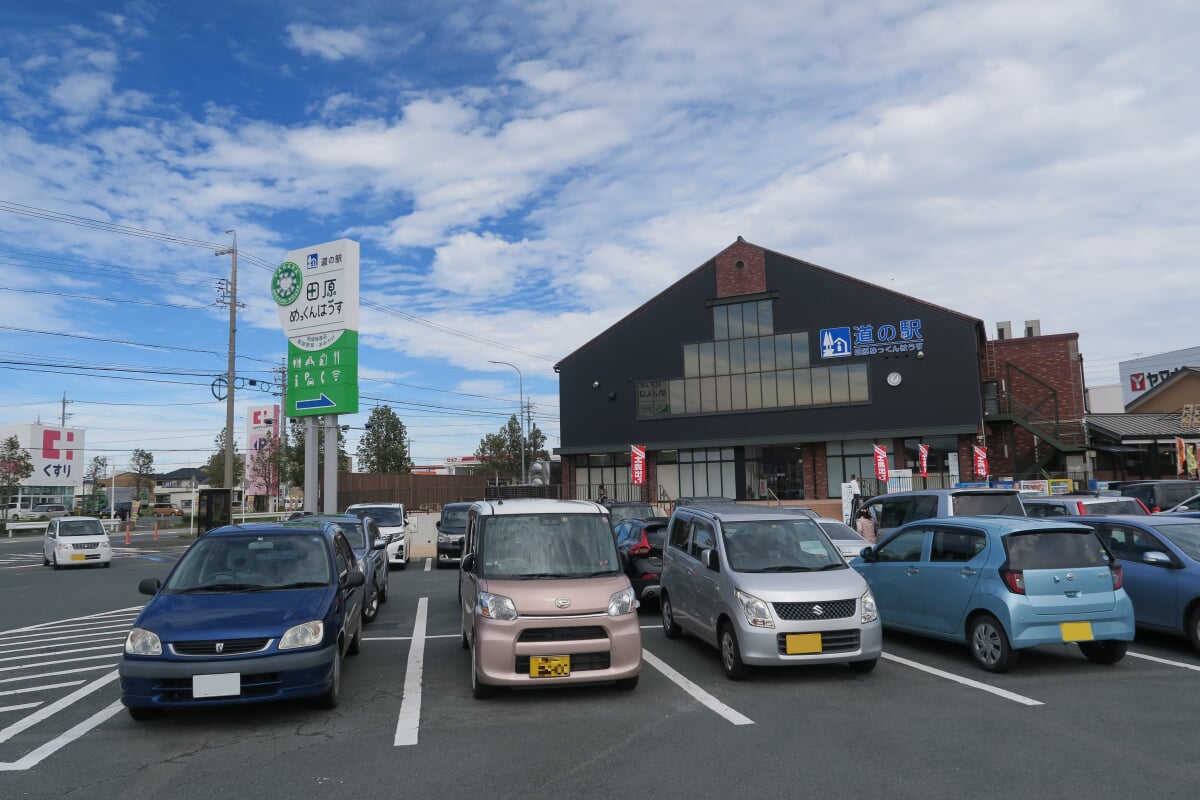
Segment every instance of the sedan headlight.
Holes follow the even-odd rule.
[[[322,644],[324,627],[323,622],[319,620],[313,620],[293,627],[287,630],[281,638],[278,647],[282,650],[316,646]]]
[[[633,588],[629,587],[611,595],[608,605],[607,612],[609,616],[622,616],[633,612],[637,607],[635,594]]]
[[[875,600],[871,591],[867,590],[861,597],[861,623],[866,624],[874,621],[878,618],[878,614]]]
[[[515,620],[518,616],[513,601],[508,597],[480,591],[478,613],[485,618],[508,621]]]
[[[126,654],[149,656],[157,656],[162,654],[162,644],[158,635],[150,631],[135,627],[128,633],[124,649]]]
[[[740,604],[749,624],[756,627],[769,628],[774,628],[775,624],[767,603],[760,599],[735,589],[737,599]]]

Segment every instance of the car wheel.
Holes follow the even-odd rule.
[[[682,633],[682,628],[673,620],[673,612],[671,603],[667,595],[664,592],[660,597],[660,607],[663,631],[665,636],[670,639],[679,639]]]
[[[387,602],[388,596],[388,582],[386,566],[385,564],[384,576],[384,580],[380,590],[379,600],[381,604]]]
[[[60,570],[60,565],[57,558],[57,554],[55,552],[52,557],[52,565],[54,570]]]
[[[878,659],[871,659],[859,661],[849,662],[849,666],[851,670],[860,673],[870,673],[876,668]]]
[[[46,557],[44,553],[43,554],[43,566],[49,566],[50,562],[48,558]]]
[[[631,677],[617,680],[614,685],[616,689],[623,691],[631,691],[636,689],[639,681],[640,675],[636,675]]]
[[[741,657],[736,635],[732,625],[726,621],[721,627],[719,634],[719,641],[722,666],[727,677],[731,680],[741,680],[746,677],[748,670]]]
[[[1200,606],[1192,610],[1187,619],[1187,626],[1186,628],[1188,637],[1194,649],[1200,652]]]
[[[370,594],[364,604],[362,614],[362,619],[364,623],[368,624],[372,622],[376,619],[379,608],[379,590],[377,586],[372,585]]]
[[[347,655],[357,655],[361,652],[362,632],[362,626],[361,623],[347,648]]]
[[[1108,640],[1097,642],[1083,642],[1079,643],[1080,650],[1087,659],[1093,663],[1107,665],[1116,664],[1125,657],[1127,650],[1127,643],[1123,641]]]
[[[105,568],[110,568],[111,566],[111,561],[106,561],[108,562],[104,562],[102,566]]]
[[[494,695],[497,691],[497,687],[482,683],[478,677],[478,673],[475,648],[472,642],[470,646],[471,664],[471,684],[472,694],[475,699],[485,699]]]
[[[147,707],[131,706],[127,708],[129,716],[136,721],[148,721],[159,718],[164,713],[162,709],[154,707]]]
[[[1008,670],[1016,660],[1016,654],[1010,644],[1005,630],[995,617],[983,613],[972,622],[968,639],[971,654],[981,668],[992,673],[1002,673]]]
[[[337,707],[340,701],[341,655],[335,652],[331,684],[328,690],[315,698],[315,705],[321,708],[328,709],[332,709]]]

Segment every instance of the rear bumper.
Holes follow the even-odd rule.
[[[550,686],[613,681],[636,676],[641,672],[642,648],[638,614],[631,613],[620,617],[601,615],[576,616],[560,618],[523,618],[513,621],[486,620],[477,617],[474,625],[475,647],[479,679],[485,684],[516,687]],[[587,664],[587,669],[573,669],[566,677],[531,677],[527,664],[532,656],[570,656],[576,665]],[[574,627],[593,629],[604,628],[606,638],[570,639],[558,641],[520,641],[522,632],[529,629],[551,628],[561,630]]]

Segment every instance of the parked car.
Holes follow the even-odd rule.
[[[626,519],[617,524],[614,529],[618,550],[625,556],[623,567],[640,601],[657,600],[661,576],[663,548],[665,543],[668,517],[652,517],[644,519]]]
[[[52,566],[57,570],[64,566],[78,566],[90,564],[99,564],[106,568],[111,566],[112,554],[111,541],[100,520],[94,517],[70,516],[50,519],[43,537],[43,566]]]
[[[179,507],[169,502],[153,503],[152,512],[154,516],[160,517],[165,516],[182,516],[183,513]]]
[[[839,520],[827,518],[817,518],[816,521],[837,549],[844,559],[848,561],[858,556],[864,547],[871,544],[854,529]]]
[[[925,520],[904,525],[850,563],[864,576],[875,595],[884,627],[967,644],[977,664],[989,672],[1004,672],[1014,664],[1019,650],[1048,643],[1075,643],[1090,661],[1109,665],[1122,659],[1134,634],[1134,608],[1122,585],[1122,570],[1093,529],[1076,523],[994,515]]]
[[[1138,517],[1078,517],[1073,519],[1094,528],[1123,568],[1124,588],[1133,602],[1137,625],[1187,638],[1196,650],[1200,652],[1200,519],[1189,516],[1150,515]]]
[[[400,569],[406,569],[410,554],[406,535],[407,521],[404,504],[398,503],[361,503],[350,505],[345,513],[356,516],[368,515],[373,519],[388,542],[386,547],[389,564]]]
[[[363,622],[369,624],[376,619],[380,605],[387,602],[388,593],[389,567],[386,551],[386,540],[372,518],[365,514],[361,516],[343,515],[310,515],[280,523],[289,527],[322,527],[331,523],[344,535],[354,553],[358,569],[365,575],[365,595],[362,608]]]
[[[1155,513],[1175,507],[1200,491],[1200,481],[1178,479],[1180,480],[1154,480],[1122,482],[1117,489],[1122,495],[1136,498],[1142,502],[1150,512]]]
[[[608,508],[610,515],[610,523],[614,531],[619,523],[626,519],[644,519],[658,517],[664,519],[668,518],[655,505],[645,502],[613,502],[604,504]]]
[[[935,489],[894,493],[876,496],[864,502],[863,507],[867,508],[878,522],[878,535],[881,539],[904,524],[929,518],[995,514],[1013,516],[1026,516],[1018,490],[978,488],[974,489]]]
[[[439,520],[435,524],[437,532],[437,566],[441,567],[444,559],[461,559],[466,528],[467,515],[472,503],[463,502],[461,503],[448,503],[443,506]]]
[[[873,595],[859,574],[850,569],[815,520],[776,508],[748,505],[678,506],[669,521],[668,538],[664,553],[659,600],[663,630],[667,638],[678,638],[685,631],[718,648],[725,676],[736,681],[748,675],[748,665],[794,665],[810,663],[847,662],[855,671],[868,672],[875,668],[882,649],[882,634]]]
[[[66,516],[70,514],[70,510],[63,504],[45,504],[37,504],[28,509],[18,509],[16,519],[24,521],[32,520],[49,519]]]
[[[1190,497],[1185,500],[1161,513],[1199,512],[1200,512],[1200,493]]]
[[[99,514],[100,518],[108,519],[115,518],[124,521],[129,519],[131,515],[132,501],[118,501],[110,506],[106,506]]]
[[[1092,515],[1145,515],[1149,513],[1144,505],[1134,497],[1088,494],[1065,494],[1032,498],[1021,498],[1027,517],[1054,517]]]
[[[331,709],[339,703],[343,655],[360,652],[364,576],[344,535],[333,523],[318,528],[290,527],[273,522],[220,527],[192,543],[163,582],[153,578],[142,579],[138,591],[153,596],[137,616],[127,637],[119,666],[121,700],[134,720],[148,720],[170,708],[199,707],[312,697],[318,705]]]
[[[633,690],[640,679],[642,648],[635,592],[624,572],[604,508],[592,502],[574,500],[518,499],[473,502],[468,514],[466,541],[459,577],[462,648],[470,650],[472,694],[484,699],[502,686],[530,687],[613,681],[618,689]]]

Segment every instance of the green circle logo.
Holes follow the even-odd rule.
[[[302,272],[298,265],[291,261],[283,263],[275,270],[272,281],[272,295],[278,306],[288,306],[295,302],[300,295],[303,282]]]

